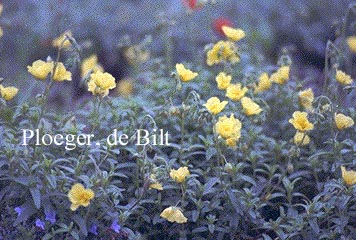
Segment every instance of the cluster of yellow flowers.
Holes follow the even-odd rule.
[[[291,123],[297,131],[294,137],[294,141],[296,145],[301,146],[307,145],[310,141],[310,137],[305,133],[308,131],[313,130],[314,126],[314,124],[308,121],[308,112],[303,112],[297,111],[293,113],[293,118],[289,119],[289,123]]]
[[[343,130],[351,127],[354,126],[354,120],[350,117],[340,113],[336,114],[336,112],[334,116],[335,125],[338,130]],[[343,166],[341,166],[342,177],[347,186],[351,186],[355,184],[356,184],[356,171],[350,170],[349,171]],[[337,82],[338,82],[343,85],[349,85],[353,83],[353,78],[352,80],[351,76],[340,70],[336,70],[335,78]],[[351,52],[356,53],[356,36],[350,36],[346,38],[346,42]]]
[[[268,76],[268,73],[265,72],[260,75],[258,79],[259,79],[257,86],[255,88],[254,92],[256,93],[260,93],[265,91],[271,88],[273,82],[282,85],[284,84],[289,80],[290,76],[290,66],[281,66],[276,72],[272,73],[271,77]]]
[[[353,78],[352,80],[351,76],[340,70],[336,70],[336,73],[335,78],[340,84],[345,85],[349,85],[353,83]]]
[[[175,206],[170,206],[162,211],[160,215],[161,217],[166,219],[170,222],[182,223],[186,223],[187,219],[184,215],[181,209]],[[173,169],[170,172],[170,176],[175,182],[179,183],[183,183],[190,174],[188,167],[181,167],[177,170]]]
[[[15,87],[12,86],[8,87],[4,87],[1,83],[0,86],[0,92],[1,96],[4,100],[9,101],[13,99],[17,94],[19,90]]]
[[[45,80],[50,73],[52,77],[53,81],[66,81],[64,80],[70,81],[72,80],[72,76],[71,72],[67,71],[63,63],[61,62],[55,62],[51,61],[49,62],[45,62],[41,60],[38,60],[34,62],[33,61],[32,66],[27,66],[28,72],[32,74],[32,76],[39,80]]]
[[[239,62],[240,58],[238,52],[238,48],[235,44],[234,42],[236,42],[244,38],[245,34],[243,30],[241,29],[237,29],[226,26],[222,26],[222,30],[228,39],[228,41],[224,41],[222,40],[217,42],[207,53],[207,59],[206,61],[207,65],[211,66],[215,64],[218,64],[222,62],[228,62],[234,64]]]

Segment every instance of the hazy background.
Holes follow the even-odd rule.
[[[189,13],[181,0],[75,0],[9,0],[3,2],[4,8],[0,23],[4,30],[4,35],[0,40],[1,61],[0,68],[1,76],[9,81],[14,81],[18,87],[25,86],[29,93],[41,87],[26,71],[26,66],[39,58],[44,59],[48,56],[55,57],[55,49],[51,47],[51,40],[69,28],[79,43],[90,42],[91,46],[83,51],[82,57],[86,57],[91,53],[97,53],[105,69],[119,79],[130,74],[129,67],[118,50],[117,45],[124,35],[128,34],[131,38],[133,43],[138,43],[147,35],[152,35],[153,41],[150,47],[153,56],[164,55],[167,37],[171,40],[174,61],[205,61],[197,56],[203,55],[204,45],[222,38],[212,30],[211,25],[214,20],[220,17],[230,18],[235,27],[243,28],[250,37],[250,44],[260,51],[271,63],[275,63],[282,47],[287,47],[297,64],[301,64],[303,71],[310,72],[317,77],[324,64],[324,51],[327,39],[335,39],[335,34],[341,26],[341,20],[346,11],[350,1],[342,0],[262,0],[217,0],[215,4],[209,3],[200,9]],[[74,78],[79,75],[73,69]],[[26,95],[22,95],[22,100],[26,100]],[[353,29],[348,29],[351,35]]]

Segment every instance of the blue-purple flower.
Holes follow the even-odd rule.
[[[35,223],[36,225],[36,227],[41,228],[39,229],[45,230],[45,223],[39,219],[37,218]]]
[[[120,233],[121,227],[118,223],[118,220],[116,219],[114,219],[110,227],[111,229],[117,233]]]
[[[50,211],[50,212],[45,213],[45,220],[49,221],[52,225],[53,224],[56,222],[56,213],[54,211]]]
[[[19,207],[15,207],[14,209],[15,211],[18,215],[19,216],[22,214],[23,208]]]
[[[92,224],[89,230],[89,232],[95,235],[98,235],[97,229],[97,225],[96,224]]]

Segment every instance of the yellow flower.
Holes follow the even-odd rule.
[[[355,184],[356,182],[356,171],[351,170],[349,171],[346,170],[344,166],[341,166],[342,176],[343,179],[346,184],[346,185],[350,186]]]
[[[50,72],[52,71],[53,67],[53,62],[45,62],[41,60],[38,60],[34,62],[33,61],[32,66],[27,66],[28,72],[29,72],[36,78],[40,80],[45,80]]]
[[[234,64],[240,61],[240,58],[237,52],[237,48],[233,42],[227,41],[219,41],[214,45],[212,49],[207,52],[207,65],[211,66],[215,64],[218,64],[224,61]]]
[[[238,139],[233,138],[229,138],[227,139],[226,140],[226,145],[233,148],[236,148]]]
[[[145,62],[149,59],[150,55],[150,51],[146,49],[143,49],[141,46],[137,45],[136,45],[128,47],[124,52],[124,56],[131,66],[132,65],[140,64]]]
[[[218,89],[223,90],[227,89],[230,84],[232,78],[231,75],[227,75],[225,72],[221,72],[216,76],[216,80]]]
[[[152,183],[149,185],[149,189],[163,190],[163,188],[161,184],[159,183]]]
[[[237,101],[241,99],[245,94],[245,93],[249,90],[245,87],[242,88],[241,84],[230,84],[230,85],[226,90],[226,96],[230,99],[234,101]]]
[[[245,37],[245,32],[241,29],[236,29],[231,27],[225,26],[223,26],[222,29],[223,33],[224,31],[225,36],[229,38],[230,40],[234,41],[238,41]]]
[[[212,98],[208,99],[207,103],[203,105],[208,109],[208,111],[214,115],[215,115],[221,112],[224,108],[228,102],[226,101],[224,101],[220,102],[219,98],[215,97],[210,97]]]
[[[55,73],[53,75],[53,80],[56,81],[63,81],[65,80],[70,81],[72,80],[72,76],[71,72],[67,71],[63,63],[62,62],[58,62],[55,69]]]
[[[310,137],[305,133],[297,131],[294,137],[294,143],[299,146],[304,146],[309,144],[310,142]]]
[[[6,100],[7,101],[11,100],[12,99],[17,95],[18,91],[19,90],[15,87],[5,87],[1,85],[0,86],[0,91],[2,98]]]
[[[232,143],[232,140],[238,141],[241,135],[241,129],[242,125],[240,121],[237,119],[235,119],[233,114],[231,114],[229,119],[226,115],[219,117],[218,121],[215,125],[216,132],[220,136],[225,139],[230,139],[228,143]]]
[[[338,70],[336,71],[336,75],[335,77],[338,82],[344,85],[349,85],[353,83],[353,81],[351,77],[351,76],[340,70]]]
[[[98,95],[102,97],[104,97],[108,95],[109,94],[109,90],[103,90],[98,87],[93,80],[90,80],[88,83],[88,90],[90,93],[91,91],[93,95]]]
[[[247,116],[255,115],[259,114],[262,110],[259,105],[255,103],[252,99],[247,97],[243,97],[241,100],[241,103],[244,111]]]
[[[70,37],[72,37],[72,32],[69,30],[67,30],[67,31],[63,33],[63,34],[58,37],[54,39],[53,38],[52,45],[54,47],[59,48],[63,47],[61,48],[67,48],[71,46],[71,42],[67,39],[65,41],[66,35]]]
[[[91,74],[90,79],[88,83],[88,91],[92,92],[93,95],[98,95],[102,97],[104,97],[108,95],[109,94],[109,90],[115,88],[116,86],[115,78],[110,74],[108,73],[97,72]]]
[[[103,90],[109,90],[115,88],[116,86],[115,78],[111,75],[112,74],[107,73],[98,72],[96,73],[91,74],[91,81],[94,81],[95,85]]]
[[[185,181],[186,177],[190,175],[190,173],[188,169],[188,167],[180,167],[180,168],[176,170],[174,169],[173,168],[170,172],[170,177],[175,181],[178,183],[181,183]]]
[[[289,123],[291,123],[294,127],[296,129],[300,131],[301,132],[303,132],[311,130],[315,127],[314,126],[312,123],[310,123],[307,117],[309,113],[297,111],[293,113],[293,118],[289,119]]]
[[[254,91],[254,93],[258,93],[268,90],[272,85],[271,79],[269,77],[267,73],[262,73],[259,77],[259,81],[257,86]]]
[[[132,95],[134,90],[133,84],[133,80],[129,78],[127,78],[120,80],[117,84],[117,91],[122,97],[126,98]]]
[[[163,190],[162,184],[157,181],[156,178],[155,174],[151,174],[150,177],[150,182],[149,189]]]
[[[314,100],[314,94],[312,89],[310,88],[309,88],[305,90],[300,92],[299,93],[298,95],[300,104],[306,109],[309,110],[313,109],[312,108],[312,104]]]
[[[350,117],[340,113],[339,114],[335,114],[335,121],[336,127],[340,130],[342,130],[353,126],[354,124],[354,120]]]
[[[73,212],[74,211],[80,206],[82,206],[86,207],[90,204],[90,200],[94,198],[95,194],[94,193],[91,189],[85,189],[83,185],[78,183],[76,184],[74,184],[68,194],[68,197],[71,203],[71,206],[70,208]]]
[[[183,215],[182,211],[179,208],[172,206],[163,210],[163,211],[160,215],[161,217],[166,219],[170,222],[185,223],[187,222],[187,218]]]
[[[104,70],[102,66],[98,63],[98,59],[97,55],[94,54],[86,58],[82,61],[81,68],[81,77],[84,78],[87,74],[91,72],[94,73],[100,71],[98,72],[103,72]]]
[[[356,36],[350,36],[348,37],[347,37],[346,41],[350,50],[355,53],[356,53]]]
[[[181,81],[185,82],[193,80],[197,75],[198,77],[198,73],[197,73],[185,68],[186,67],[182,64],[176,64],[176,70],[178,75],[181,80]]]
[[[280,84],[284,84],[289,80],[290,66],[281,66],[276,72],[271,75],[271,81]]]

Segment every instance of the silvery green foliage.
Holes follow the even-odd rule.
[[[292,140],[296,130],[287,122],[295,110],[302,110],[298,103],[297,94],[308,80],[293,76],[287,85],[274,87],[254,99],[265,110],[258,116],[249,119],[242,112],[240,103],[231,101],[221,115],[233,113],[243,124],[241,137],[236,150],[229,148],[213,134],[213,118],[202,105],[213,95],[224,100],[225,92],[216,89],[215,77],[223,67],[208,68],[204,65],[184,62],[186,66],[200,74],[195,80],[184,84],[177,84],[165,58],[150,58],[143,72],[135,74],[135,96],[125,99],[112,95],[104,99],[98,108],[98,100],[91,96],[79,103],[71,102],[70,111],[58,112],[51,103],[40,120],[40,99],[28,94],[27,101],[18,105],[14,102],[0,104],[0,236],[5,239],[109,239],[179,239],[300,239],[355,239],[355,187],[347,187],[341,178],[340,165],[351,167],[355,164],[355,127],[336,134],[332,120],[335,111],[342,112],[355,119],[356,115],[354,108],[345,108],[341,96],[334,93],[338,86],[331,71],[326,73],[330,79],[330,84],[323,93],[325,97],[316,98],[313,104],[314,112],[310,114],[310,119],[315,125],[315,130],[309,133],[312,140],[308,146],[298,148]],[[21,129],[36,129],[49,134],[77,134],[94,132],[96,141],[90,146],[81,146],[71,151],[65,151],[60,146],[21,146]],[[108,146],[104,141],[114,128],[123,133],[132,134],[137,128],[163,128],[170,132],[172,145],[163,147],[151,145]],[[236,82],[252,87],[261,71],[274,72],[278,66],[267,63],[245,44],[241,50],[242,62],[235,66],[224,66]],[[69,210],[70,203],[67,194],[72,185],[79,182],[94,190],[96,196],[87,208],[81,207],[75,212]],[[159,216],[163,209],[178,204],[189,221],[182,225],[170,223]],[[316,6],[322,9],[332,1],[319,5],[314,1],[300,5],[294,2],[282,5],[279,1],[265,1],[267,9],[282,8],[284,14],[291,10],[286,6],[312,7]],[[188,165],[191,175],[182,186],[169,179],[169,170]],[[148,190],[149,179],[152,172],[163,186],[164,191]],[[80,5],[84,9],[91,9],[87,16],[94,18],[93,6]],[[242,10],[253,9],[252,3],[240,2],[247,4]],[[336,15],[324,13],[326,19]],[[269,39],[273,32],[265,30]],[[73,0],[72,6],[83,2]],[[322,107],[330,103],[329,111]],[[139,2],[129,1],[131,7]],[[50,7],[44,0],[42,7]],[[182,187],[186,194],[182,201]],[[20,12],[29,11],[21,7]],[[26,72],[24,67],[17,71]],[[36,6],[37,1],[29,2]],[[351,88],[351,97],[355,94]]]

